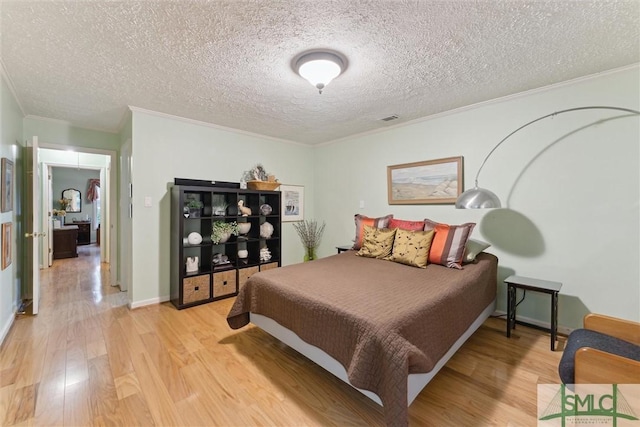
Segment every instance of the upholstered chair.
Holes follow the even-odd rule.
[[[569,335],[559,367],[559,374],[563,384],[640,384],[640,323],[597,314],[590,314],[584,317],[584,328],[575,330]]]

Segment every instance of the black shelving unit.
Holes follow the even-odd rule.
[[[171,192],[171,275],[170,290],[172,303],[179,309],[210,302],[219,299],[235,296],[240,288],[253,273],[281,266],[281,231],[280,192],[202,186],[173,185]],[[251,223],[248,234],[231,237],[227,242],[214,244],[211,239],[212,224],[217,221]],[[273,227],[273,235],[268,239],[260,236],[260,226],[268,221]],[[198,257],[198,271],[186,272],[186,260],[190,257]],[[188,244],[188,235],[193,232],[198,232],[202,237],[200,244]],[[260,261],[260,250],[266,247],[271,252],[271,259],[264,262]],[[220,265],[213,262],[215,254],[221,254],[228,258],[229,263]],[[238,200],[243,200],[244,206],[251,209],[251,215],[243,216],[238,207]],[[189,210],[187,206],[190,200],[201,201],[202,208]],[[272,211],[267,215],[261,214],[260,207],[265,204],[271,205]],[[238,250],[247,250],[247,258],[239,258]],[[224,212],[216,211],[216,207],[228,205]]]

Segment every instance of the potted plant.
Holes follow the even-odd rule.
[[[320,226],[316,220],[304,220],[293,225],[297,232],[305,249],[304,261],[310,261],[316,259],[315,251],[319,245],[324,231],[325,225],[324,221]]]
[[[185,205],[188,209],[191,217],[198,218],[200,215],[200,209],[202,209],[204,205],[200,200],[193,199],[189,199]]]
[[[214,221],[212,225],[212,232],[211,239],[213,244],[217,244],[226,242],[232,235],[238,236],[238,224],[234,221],[230,222],[220,221]]]

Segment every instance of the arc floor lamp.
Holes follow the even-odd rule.
[[[561,114],[584,110],[591,110],[595,109],[614,110],[629,113],[633,115],[640,115],[640,111],[621,107],[603,106],[586,106],[567,109],[548,114],[530,121],[514,130],[501,140],[486,156],[476,174],[474,188],[464,191],[457,199],[455,205],[457,209],[473,209],[500,208],[501,204],[500,200],[496,194],[489,190],[478,186],[478,178],[480,173],[490,156],[494,153],[497,148],[513,135],[523,129],[541,120]]]

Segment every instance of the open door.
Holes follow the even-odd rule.
[[[24,181],[25,185],[24,198],[24,245],[25,249],[24,256],[24,278],[25,289],[24,296],[25,312],[33,315],[38,314],[40,294],[39,269],[40,263],[40,240],[47,233],[41,233],[39,217],[40,209],[40,202],[38,156],[38,140],[35,135],[32,140],[26,142],[24,160],[25,164],[23,169],[25,174]]]
[[[47,177],[46,182],[47,188],[45,193],[43,193],[43,203],[45,204],[47,212],[46,217],[46,227],[43,231],[48,233],[48,238],[42,242],[46,242],[46,247],[44,251],[44,256],[46,256],[47,262],[46,267],[43,268],[51,267],[53,263],[53,238],[54,234],[53,231],[52,208],[52,199],[51,197],[53,193],[52,188],[52,169],[50,165],[47,165],[46,170]],[[42,222],[44,228],[45,221]]]

